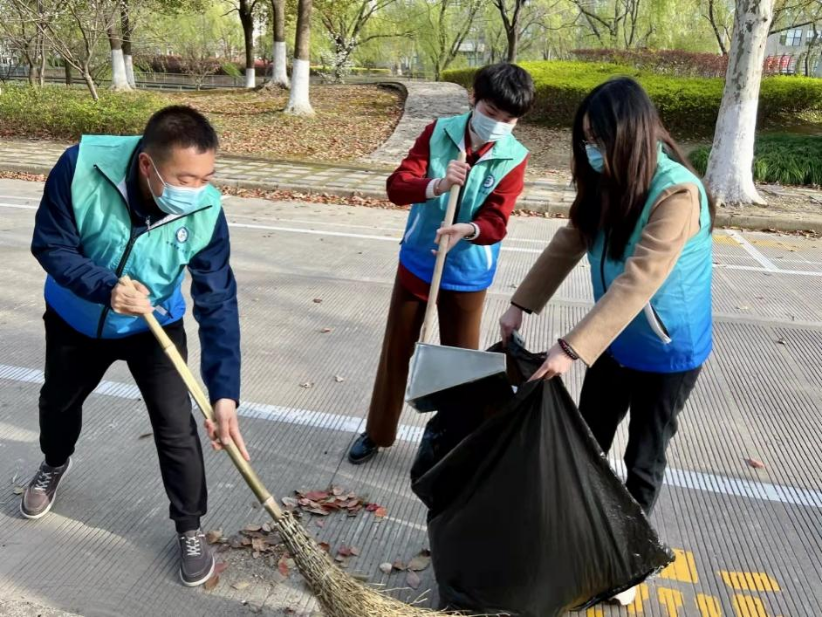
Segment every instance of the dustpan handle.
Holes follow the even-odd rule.
[[[439,243],[433,275],[429,290],[428,301],[420,337],[421,343],[429,343],[433,335],[433,320],[437,310],[437,302],[446,255],[449,249],[449,236],[443,236]],[[462,187],[458,185],[453,185],[450,190],[449,199],[442,227],[447,227],[453,224],[454,218]],[[466,160],[466,151],[460,151],[457,160],[463,164]]]

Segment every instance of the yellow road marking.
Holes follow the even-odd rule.
[[[698,578],[694,556],[692,552],[679,549],[674,549],[675,557],[675,561],[671,564],[661,573],[660,578],[675,581],[694,584],[698,582]]]
[[[719,601],[714,597],[701,594],[697,594],[697,605],[701,615],[701,617],[721,617],[721,610]]]
[[[649,600],[650,596],[649,589],[645,583],[638,586],[636,599],[633,604],[627,607],[629,615],[638,615],[643,614],[643,605],[645,601]]]
[[[720,575],[727,586],[737,591],[777,592],[781,590],[776,580],[765,573],[735,572],[720,571]]]
[[[658,588],[659,601],[666,610],[667,612],[667,617],[678,617],[679,611],[677,610],[683,606],[683,594],[676,590],[665,588]]]
[[[737,617],[769,617],[761,600],[750,596],[739,595],[735,595],[733,600],[734,608]]]

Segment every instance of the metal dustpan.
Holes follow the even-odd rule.
[[[445,259],[448,251],[448,238],[443,236],[438,249],[421,335],[410,363],[409,376],[406,392],[406,402],[420,412],[436,411],[436,396],[446,390],[500,374],[506,375],[506,354],[451,347],[431,344],[433,333],[433,323]],[[443,226],[450,226],[453,222],[460,191],[460,186],[453,186],[451,190]],[[458,159],[464,162],[466,153],[461,152]]]

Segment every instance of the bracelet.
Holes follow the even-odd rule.
[[[571,359],[575,361],[579,360],[579,356],[565,340],[560,338],[558,339],[558,343],[564,354]]]

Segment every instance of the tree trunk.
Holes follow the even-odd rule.
[[[709,21],[711,25],[722,55],[728,56],[728,52],[725,43],[724,35],[720,31],[716,21],[715,13],[714,12],[715,0],[709,0]]]
[[[130,87],[136,89],[136,83],[134,74],[132,50],[132,27],[129,12],[128,0],[121,0],[121,20],[122,42],[122,47],[126,73],[128,83]]]
[[[83,78],[94,101],[99,101],[99,96],[94,81],[91,75],[87,63],[83,68]]]
[[[45,50],[45,45],[43,40],[41,38],[40,45],[40,64],[38,73],[39,83],[39,87],[44,87],[45,83],[47,60]]]
[[[256,82],[254,48],[254,31],[253,8],[248,0],[240,0],[240,4],[239,13],[244,35],[245,55],[245,88],[255,88]]]
[[[111,58],[112,80],[111,89],[115,91],[131,91],[128,81],[122,46],[122,41],[116,32],[113,26],[107,28],[108,38],[111,50]]]
[[[519,45],[519,26],[512,24],[512,29],[507,34],[508,43],[507,62],[512,63],[516,62]]]
[[[289,80],[287,72],[287,50],[285,38],[285,0],[272,0],[274,37],[273,58],[273,68],[272,81],[275,86],[279,86],[285,88],[289,88]]]
[[[309,94],[310,64],[310,22],[312,10],[312,0],[299,0],[296,38],[295,45],[295,57],[293,63],[291,88],[289,102],[284,112],[295,115],[313,115],[314,111],[310,103]]]
[[[64,61],[65,83],[66,87],[71,87],[73,84],[72,69],[70,64]]]
[[[759,95],[766,44],[773,16],[774,0],[737,0],[734,29],[724,90],[706,176],[707,183],[720,203],[760,204],[765,203],[757,192],[753,178],[754,147]]]

